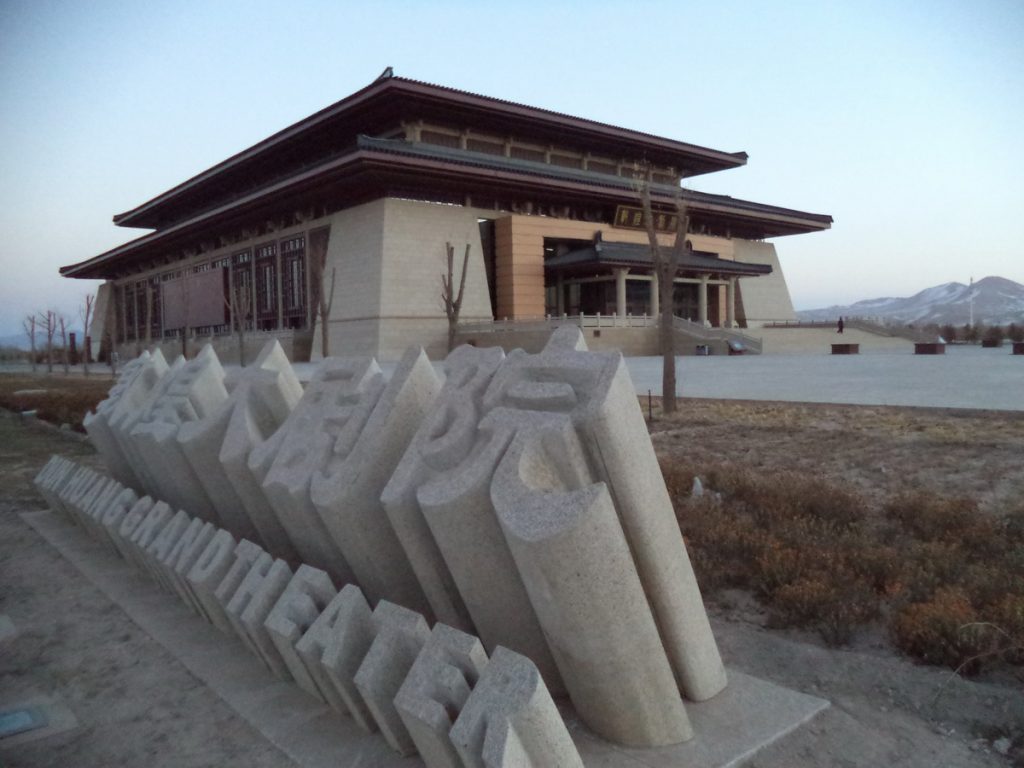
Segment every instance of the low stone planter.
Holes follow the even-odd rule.
[[[834,355],[842,355],[859,354],[859,344],[855,343],[839,343],[831,345],[831,353]]]
[[[1012,355],[1024,355],[1024,342],[1013,342],[1012,349]]]
[[[946,350],[946,344],[935,342],[928,342],[924,343],[915,343],[914,348],[914,355],[932,355],[945,354]]]

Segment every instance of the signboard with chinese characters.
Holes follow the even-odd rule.
[[[616,209],[613,225],[620,228],[641,229],[645,228],[642,208],[637,206],[618,205]],[[674,213],[655,212],[654,217],[655,230],[659,232],[675,233],[678,222],[678,215]]]

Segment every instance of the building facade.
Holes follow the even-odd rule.
[[[746,328],[795,317],[774,246],[765,239],[828,229],[832,217],[682,189],[683,180],[744,165],[746,154],[724,152],[523,105],[385,74],[363,89],[114,219],[118,225],[151,229],[148,234],[60,271],[70,278],[103,278],[91,337],[128,356],[157,343],[168,352],[211,338],[221,354],[237,357],[237,328],[243,327],[246,346],[256,350],[270,335],[280,339],[293,360],[314,359],[321,353],[321,321],[326,316],[331,354],[369,354],[393,360],[411,343],[422,343],[433,356],[445,352],[448,326],[440,290],[448,243],[455,247],[457,280],[465,247],[470,248],[459,336],[473,343],[514,343],[517,329],[546,317],[584,324],[599,316],[642,329],[658,310],[650,249],[638,201],[637,176],[648,177],[659,239],[666,247],[674,240],[676,200],[680,194],[688,206],[690,252],[679,266],[674,289],[674,313],[685,323],[714,328]]]

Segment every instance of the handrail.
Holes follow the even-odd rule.
[[[763,340],[735,329],[716,327],[708,327],[681,317],[675,316],[673,324],[675,329],[701,340],[714,341],[737,341],[744,345],[752,352],[760,353],[763,348]]]
[[[932,336],[920,329],[897,325],[887,325],[863,316],[843,316],[844,327],[859,330],[881,336],[902,338],[917,342],[931,340]],[[838,315],[836,320],[817,321],[805,320],[767,322],[761,327],[770,328],[827,328],[832,329],[837,327],[838,321]]]
[[[459,333],[481,333],[514,331],[551,330],[566,325],[571,325],[583,328],[622,328],[652,327],[657,325],[657,318],[647,315],[604,315],[599,313],[594,315],[569,315],[520,318],[513,320],[507,319],[481,322],[459,323],[457,329]]]

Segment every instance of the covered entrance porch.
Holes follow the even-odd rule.
[[[660,314],[658,277],[653,271],[653,257],[647,244],[606,242],[599,236],[582,248],[560,243],[545,261],[546,314],[558,317],[567,315],[655,316]],[[771,273],[771,266],[745,263],[721,258],[715,253],[690,250],[679,261],[673,294],[673,315],[703,327],[737,328],[741,325],[737,317],[738,277],[751,277]]]

